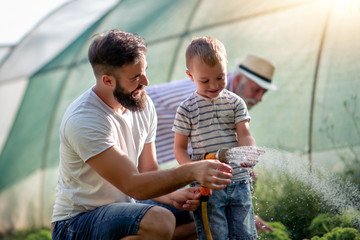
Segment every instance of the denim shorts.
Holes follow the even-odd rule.
[[[257,238],[257,234],[254,217],[254,211],[252,203],[249,179],[248,177],[240,179],[233,179],[232,183],[230,184],[224,189],[212,192],[207,203],[208,219],[209,225],[213,239],[219,239],[224,240],[228,239],[235,240],[251,240]],[[194,212],[194,216],[197,233],[199,240],[205,240],[206,236],[203,224],[201,206]],[[198,185],[197,183],[193,183],[191,186]]]
[[[138,201],[136,202],[147,204],[155,205],[163,207],[171,211],[174,215],[176,219],[176,226],[177,226],[188,223],[193,222],[193,217],[192,217],[190,212],[185,210],[180,210],[174,207],[169,206],[155,202],[151,200],[147,200],[143,201]]]
[[[55,222],[52,237],[53,240],[57,239],[61,240],[74,239],[84,240],[93,239],[120,239],[126,236],[132,235],[136,235],[142,218],[145,214],[153,205],[129,203],[113,203],[95,209],[89,212],[79,214],[69,219],[61,221]]]

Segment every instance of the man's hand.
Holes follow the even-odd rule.
[[[194,177],[196,181],[205,186],[211,189],[216,190],[220,190],[224,188],[231,183],[232,173],[232,167],[229,165],[221,162],[217,160],[200,160],[202,161],[191,162],[191,173]]]
[[[173,206],[179,209],[190,211],[194,211],[195,210],[199,207],[200,203],[200,187],[189,187],[191,188],[187,188],[173,192],[170,197],[171,200],[173,204]]]
[[[267,223],[257,215],[253,216],[255,217],[255,222],[256,228],[258,232],[265,231],[263,232],[267,232],[271,231],[270,232],[274,231],[274,230],[271,226],[267,225]]]

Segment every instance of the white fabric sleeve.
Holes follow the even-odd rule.
[[[85,162],[90,158],[97,155],[116,144],[112,135],[111,127],[109,122],[106,117],[96,114],[80,115],[76,114],[71,117],[68,120],[65,127],[65,135],[68,142],[79,156]]]
[[[236,97],[234,112],[235,116],[235,124],[241,122],[241,121],[250,120],[251,118],[248,111],[245,101],[240,97],[236,95],[235,97]]]
[[[191,129],[191,121],[188,110],[185,108],[183,104],[181,104],[178,108],[176,114],[174,122],[174,125],[172,129],[175,132],[182,134],[186,136],[189,136]]]
[[[148,106],[147,106],[149,110],[149,133],[146,139],[145,143],[149,143],[154,142],[156,137],[157,123],[157,115],[155,107],[153,103],[153,102],[149,96],[148,101]]]

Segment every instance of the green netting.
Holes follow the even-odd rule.
[[[44,160],[44,151],[47,147],[47,135],[52,131],[51,120],[53,116],[53,109],[57,103],[58,92],[61,87],[64,78],[67,74],[67,70],[61,69],[52,72],[51,79],[47,76],[40,76],[32,78],[28,86],[21,106],[6,143],[0,157],[0,191],[9,185],[13,184],[29,175],[39,169],[43,168]]]
[[[314,130],[314,151],[321,151],[336,148],[358,146],[360,145],[360,133],[359,129],[360,125],[359,103],[360,75],[360,63],[358,54],[360,47],[360,23],[359,18],[360,12],[359,8],[355,12],[350,8],[341,4],[335,7],[332,11],[323,52],[321,64],[319,68],[319,74],[316,100]]]
[[[84,90],[88,88],[91,80],[86,82],[87,86],[81,86],[85,76],[92,78],[88,69],[89,65],[87,62],[78,62],[78,53],[84,45],[83,44],[89,37],[89,31],[87,31],[57,57],[36,74],[29,79],[29,83],[20,108],[6,143],[0,157],[0,191],[13,184],[27,177],[31,174],[40,169],[57,166],[59,157],[58,151],[59,147],[59,134],[58,134],[61,118],[67,106]],[[68,88],[76,91],[70,96],[63,93]],[[86,65],[85,70],[80,67]],[[70,82],[70,88],[66,85]]]
[[[336,147],[360,146],[360,137],[356,130],[356,125],[360,125],[359,114],[355,104],[359,102],[360,95],[356,98],[360,83],[358,54],[360,47],[360,14],[351,16],[339,10],[338,6],[331,8],[331,2],[320,0],[311,1],[299,0],[285,1],[279,0],[237,1],[227,1],[211,0],[201,1],[189,0],[173,1],[146,0],[121,1],[107,14],[92,26],[67,48],[29,80],[29,84],[21,107],[0,157],[0,191],[14,183],[23,179],[38,169],[57,166],[59,141],[58,131],[62,115],[69,104],[84,91],[95,83],[90,66],[87,61],[87,50],[90,43],[92,34],[115,28],[138,33],[148,40],[148,67],[147,74],[151,85],[185,78],[185,63],[184,54],[186,46],[193,36],[211,35],[219,39],[224,43],[228,53],[229,71],[234,70],[236,60],[240,60],[249,53],[257,54],[272,60],[277,66],[274,81],[278,88],[277,92],[268,92],[262,102],[251,110],[251,130],[258,144],[303,153],[310,151],[327,151],[334,148],[334,143],[328,136],[336,138]],[[312,98],[315,80],[317,81],[313,118],[311,123]],[[344,100],[354,108],[355,117],[351,117],[344,107]],[[313,144],[309,147],[310,135]]]

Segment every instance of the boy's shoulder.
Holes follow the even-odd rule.
[[[229,90],[225,89],[222,91],[223,96],[226,96],[234,98],[242,98],[240,96],[236,94]]]
[[[180,105],[185,106],[191,105],[195,103],[197,100],[197,94],[196,92],[192,92],[185,100],[180,103]]]
[[[235,108],[241,106],[246,106],[245,101],[238,95],[234,93],[233,92],[226,89],[224,89],[222,95],[222,101],[225,101],[232,105],[234,109]]]

